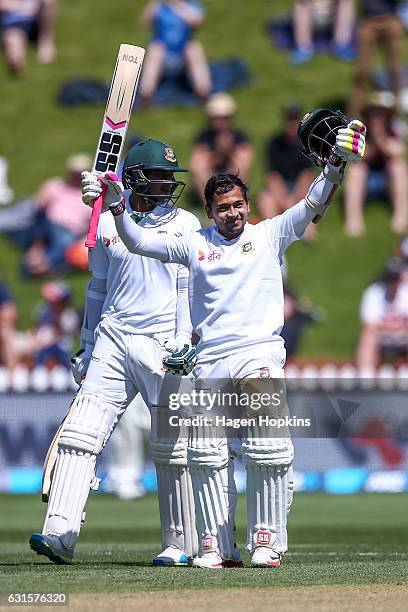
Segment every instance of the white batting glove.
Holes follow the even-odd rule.
[[[91,359],[93,347],[92,345],[86,344],[85,349],[81,349],[71,357],[71,369],[75,382],[80,386],[85,376]]]
[[[336,142],[333,152],[343,159],[348,162],[355,163],[361,161],[364,155],[366,146],[366,127],[364,123],[357,119],[355,119],[349,122],[346,128],[340,128],[337,133]]]
[[[81,180],[82,190],[82,199],[84,203],[92,208],[94,202],[102,192],[102,183],[106,184],[106,190],[102,209],[102,213],[106,211],[111,207],[117,205],[122,201],[124,188],[123,185],[118,176],[111,172],[100,175],[86,171],[81,173],[82,181]]]

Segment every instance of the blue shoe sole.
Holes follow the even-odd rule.
[[[179,561],[174,561],[170,559],[166,561],[162,559],[155,559],[152,561],[152,565],[158,567],[169,567],[184,566],[188,566],[191,564],[191,560],[187,557],[184,558],[186,559],[182,559]]]
[[[39,534],[34,534],[30,537],[29,542],[31,549],[39,555],[45,556],[51,561],[57,564],[71,564],[72,560],[55,553],[49,544],[48,544],[43,536]]]

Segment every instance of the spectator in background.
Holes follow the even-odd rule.
[[[407,362],[408,356],[408,286],[400,281],[403,269],[403,263],[395,257],[388,262],[381,280],[371,285],[364,291],[360,308],[360,315],[362,323],[362,328],[357,353],[357,367],[361,369],[369,369],[377,367],[381,362],[402,359]]]
[[[253,157],[253,148],[247,135],[241,130],[234,127],[232,119],[236,109],[235,101],[229,93],[216,93],[208,100],[205,109],[209,122],[208,126],[198,135],[195,141],[190,162],[190,167],[195,187],[200,197],[202,197],[205,185],[210,176],[215,173],[234,173],[238,172],[243,181],[247,182]]]
[[[345,183],[345,231],[347,235],[356,237],[362,235],[365,231],[363,216],[363,206],[366,199],[366,195],[370,198],[377,198],[389,195],[393,211],[391,222],[391,229],[397,233],[404,233],[407,228],[408,218],[408,173],[405,155],[405,146],[403,140],[393,127],[393,120],[395,116],[395,109],[386,106],[377,98],[365,109],[364,116],[367,126],[367,143],[366,152],[361,164],[349,165]]]
[[[408,235],[402,239],[398,245],[397,250],[397,257],[403,261],[404,267],[402,275],[402,282],[408,286]]]
[[[14,344],[15,328],[16,327],[17,313],[15,303],[9,290],[6,283],[0,278],[0,365],[8,369],[10,376],[17,362]]]
[[[362,0],[362,13],[359,23],[357,35],[357,60],[353,86],[347,111],[350,116],[357,116],[361,114],[366,103],[366,92],[370,81],[371,71],[377,49],[381,46],[384,48],[392,91],[395,97],[398,110],[401,103],[402,75],[402,46],[404,31],[404,26],[397,13],[399,0]]]
[[[88,155],[78,154],[69,157],[66,163],[67,178],[50,178],[44,183],[35,197],[36,211],[32,233],[32,240],[25,257],[23,269],[28,276],[39,276],[58,271],[65,262],[65,251],[75,242],[85,236],[88,228],[90,213],[84,210],[81,198],[81,171],[85,168],[90,168],[91,160]]]
[[[56,0],[0,0],[0,27],[3,46],[8,69],[16,75],[21,74],[26,65],[27,46],[31,42],[35,42],[37,47],[37,57],[39,62],[44,64],[52,62],[55,56],[54,27],[56,7]]]
[[[11,188],[8,183],[7,173],[8,169],[8,160],[4,157],[0,156],[0,205],[6,205],[10,203],[13,197],[13,192]]]
[[[267,167],[266,188],[260,195],[258,199],[258,211],[262,218],[272,218],[281,213],[304,197],[314,176],[313,166],[302,153],[302,148],[297,137],[297,129],[302,116],[302,111],[298,105],[292,104],[283,108],[283,124],[282,129],[268,140],[266,151],[266,163]],[[315,236],[315,224],[309,224],[304,237],[310,240]]]
[[[293,10],[293,28],[295,47],[291,56],[291,64],[298,65],[308,62],[313,56],[315,52],[313,38],[315,31],[331,30],[331,52],[338,58],[344,61],[351,61],[355,55],[354,48],[352,42],[355,21],[354,0],[295,0]]]
[[[404,262],[405,265],[408,266],[408,235],[401,240],[401,241],[399,245],[399,251],[398,255],[401,257]]]
[[[193,0],[168,0],[162,1],[150,0],[141,15],[140,20],[141,24],[152,29],[152,39],[148,46],[141,77],[140,90],[142,102],[146,105],[150,102],[158,86],[162,75],[164,71],[177,75],[186,70],[194,92],[202,99],[207,99],[211,89],[211,79],[209,69],[201,43],[191,40],[194,30],[200,26],[204,19],[204,13],[200,2]]]
[[[66,283],[59,281],[54,281],[42,284],[41,292],[44,301],[39,307],[36,314],[36,326],[34,332],[34,359],[35,365],[45,365],[49,367],[60,365],[71,370],[70,357],[73,351],[73,344],[74,338],[79,336],[81,322],[79,314],[71,303],[71,289]]]
[[[296,353],[305,328],[309,324],[318,322],[322,319],[322,315],[318,309],[314,309],[299,302],[294,293],[286,286],[284,288],[284,326],[282,330],[281,335],[284,340],[286,353],[287,358],[293,357]]]

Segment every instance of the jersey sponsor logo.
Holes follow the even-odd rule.
[[[103,239],[104,244],[107,249],[112,243],[112,245],[117,244],[121,242],[119,235],[116,235],[112,237],[108,237],[104,236]]]
[[[213,261],[218,261],[221,259],[222,255],[222,254],[221,250],[217,249],[211,251],[208,256],[208,261],[212,262]]]
[[[203,261],[205,258],[206,257],[204,252],[201,250],[199,250],[198,255],[198,259],[199,261]]]
[[[165,154],[164,156],[166,160],[172,162],[172,163],[176,163],[177,161],[175,154],[172,148],[168,147],[166,147],[165,150]]]
[[[266,379],[267,379],[271,378],[270,369],[267,367],[261,367],[259,370],[259,378]]]
[[[166,234],[169,233],[165,230],[158,230],[157,233],[160,234]]]
[[[249,243],[245,243],[242,247],[241,253],[244,254],[248,254],[254,251],[255,249],[251,242],[247,242]]]

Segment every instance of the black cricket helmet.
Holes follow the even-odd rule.
[[[146,139],[137,143],[128,151],[123,164],[122,178],[124,187],[131,190],[142,197],[152,205],[162,205],[175,204],[179,198],[185,186],[185,182],[174,180],[173,172],[187,172],[188,170],[179,166],[175,153],[169,145],[160,141],[152,139]],[[158,171],[168,171],[170,178],[156,178]]]
[[[320,108],[306,114],[302,119],[298,128],[298,136],[303,148],[302,153],[315,165],[323,167],[325,166],[336,143],[336,136],[339,128],[346,127],[349,121],[345,115],[339,110],[335,111],[323,108]]]

